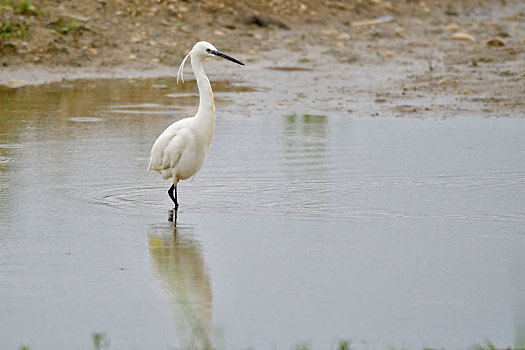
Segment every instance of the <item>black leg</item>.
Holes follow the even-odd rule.
[[[169,196],[172,200],[175,206],[173,210],[170,210],[168,219],[171,223],[172,222],[176,223],[177,219],[177,213],[179,205],[178,206],[177,195],[177,188],[173,183],[172,185],[168,191]]]
[[[172,185],[168,191],[168,194],[172,200],[175,206],[175,211],[177,211],[179,206],[177,200],[177,189],[173,183]]]

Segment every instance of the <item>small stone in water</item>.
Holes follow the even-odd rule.
[[[133,54],[132,54],[128,56],[128,59],[131,60],[137,60],[137,56]]]

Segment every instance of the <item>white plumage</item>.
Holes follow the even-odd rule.
[[[213,94],[210,83],[204,71],[203,62],[208,57],[222,57],[242,65],[243,63],[220,52],[210,43],[202,41],[197,43],[184,59],[178,70],[177,83],[181,77],[183,82],[183,69],[186,61],[189,56],[199,91],[199,107],[195,116],[180,120],[170,125],[157,139],[152,147],[149,165],[149,171],[158,171],[166,179],[171,178],[174,183],[168,192],[175,205],[175,211],[178,207],[176,187],[179,180],[185,180],[195,175],[202,166],[213,137],[215,125],[215,110]],[[175,190],[175,196],[172,195]]]

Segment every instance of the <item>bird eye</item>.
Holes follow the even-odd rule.
[[[207,48],[206,50],[209,54],[211,51],[211,49]]]

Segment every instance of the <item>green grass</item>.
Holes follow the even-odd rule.
[[[94,28],[88,27],[83,24],[78,22],[77,19],[72,19],[68,22],[63,19],[64,18],[60,18],[49,22],[48,21],[47,26],[53,29],[58,33],[62,35],[72,34],[76,32],[88,31],[94,34],[98,34],[98,31]]]
[[[4,13],[11,13],[17,16],[8,16],[0,22],[0,47],[7,47],[12,45],[10,39],[17,38],[27,38],[29,35],[29,25],[23,16],[39,16],[41,13],[40,9],[34,5],[29,1],[16,1],[12,0],[8,1],[4,0],[0,0],[0,17]]]
[[[11,0],[7,1],[3,0],[0,0],[0,11],[6,11],[7,7],[12,8],[15,13],[26,16],[41,16],[42,12],[37,6],[31,3],[31,1],[19,1]]]
[[[55,31],[61,34],[68,34],[74,32],[78,30],[78,23],[76,19],[72,19],[69,23],[65,23],[61,20],[56,23]]]
[[[96,350],[110,350],[110,340],[105,332],[93,332],[91,335],[92,339],[93,349]],[[469,350],[497,350],[502,348],[496,346],[493,342],[487,339],[481,344],[477,344],[472,346],[467,349]],[[325,350],[351,350],[352,342],[350,339],[343,339],[338,341],[334,348],[332,345],[330,348]],[[312,345],[308,342],[298,342],[290,349],[295,350],[312,350]],[[30,346],[22,345],[17,350],[30,350]],[[396,350],[396,347],[389,346],[388,349],[391,350]],[[513,347],[507,347],[506,350],[513,350]],[[400,349],[406,350],[407,348],[403,347]],[[246,350],[254,350],[254,348],[250,348]],[[192,349],[194,347],[189,347]]]
[[[28,36],[28,30],[29,26],[27,22],[20,23],[7,21],[2,21],[0,24],[0,38],[24,38]]]
[[[351,346],[351,340],[340,340],[337,346],[337,350],[350,350]]]
[[[472,350],[495,350],[499,349],[493,342],[488,339],[486,339],[484,344],[479,345],[479,344],[472,347]]]
[[[96,350],[100,350],[109,349],[109,347],[110,341],[105,332],[94,332],[93,334],[92,332],[93,349]]]

